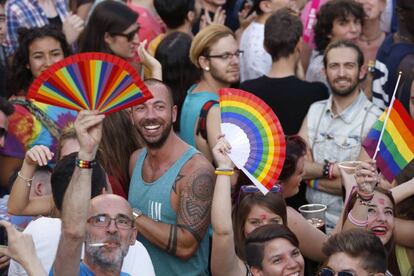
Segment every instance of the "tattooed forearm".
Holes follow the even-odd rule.
[[[170,231],[168,244],[166,250],[169,253],[174,255],[176,253],[177,245],[177,225],[171,225],[170,227]]]
[[[180,207],[177,216],[177,224],[185,226],[186,227],[182,227],[191,233],[199,242],[204,235],[210,222],[210,218],[211,204],[214,187],[214,177],[212,171],[205,169],[203,169],[198,171],[194,172],[194,176],[190,178],[188,183],[186,183],[186,187],[183,187],[180,194]]]

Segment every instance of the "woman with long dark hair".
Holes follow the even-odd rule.
[[[56,149],[58,140],[60,135],[60,131],[69,123],[75,120],[76,112],[62,108],[41,103],[31,100],[25,98],[32,81],[51,65],[69,55],[70,51],[64,35],[61,31],[50,25],[39,28],[25,29],[20,29],[19,46],[14,57],[11,72],[9,83],[10,101],[15,105],[15,112],[9,119],[9,136],[8,134],[5,148],[1,149],[1,183],[6,183],[13,172],[20,167],[25,156],[25,152],[33,146],[41,144],[51,148],[53,153]]]

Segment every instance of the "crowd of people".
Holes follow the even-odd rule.
[[[0,0],[0,244],[0,275],[242,275],[267,276],[298,275],[342,276],[391,275],[414,276],[414,158],[391,182],[385,178],[364,147],[364,140],[381,114],[397,98],[405,109],[408,128],[414,133],[414,0],[45,0]],[[29,99],[27,95],[32,82],[53,64],[75,54],[87,52],[112,54],[130,63],[142,78],[153,98],[107,116],[95,110],[74,111]],[[277,116],[285,134],[285,158],[279,178],[266,195],[231,161],[232,144],[221,131],[219,91],[225,88],[236,88],[252,93],[266,102]],[[298,207],[309,203],[327,206],[323,224],[316,227],[299,212]],[[342,164],[353,160],[354,166]]]

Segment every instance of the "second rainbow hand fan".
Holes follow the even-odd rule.
[[[222,122],[221,127],[222,132],[232,148],[229,156],[236,166],[246,174],[249,178],[259,189],[262,193],[266,194],[276,183],[281,172],[285,158],[285,139],[283,130],[278,119],[270,107],[262,100],[254,95],[239,89],[226,88],[219,91],[220,97],[220,105]]]
[[[32,84],[29,90],[28,97],[40,102],[79,111],[83,109],[90,110],[98,110],[102,113],[108,114],[143,102],[153,97],[139,76],[136,70],[126,61],[118,57],[103,53],[80,53],[82,54],[73,55],[56,63],[43,72]]]

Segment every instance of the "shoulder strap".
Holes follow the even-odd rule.
[[[363,121],[361,125],[360,135],[361,143],[362,144],[363,133],[365,128],[365,124],[368,116],[371,110],[375,105],[374,103],[370,103],[372,104],[368,107],[364,117]]]
[[[219,103],[218,101],[214,100],[209,100],[203,105],[201,110],[200,112],[198,124],[196,132],[196,135],[200,134],[206,141],[207,139],[207,131],[206,127],[207,121],[207,116],[210,109],[215,105]]]
[[[23,106],[29,110],[36,118],[38,120],[42,123],[43,127],[44,125],[54,138],[59,139],[60,135],[60,131],[57,125],[48,117],[46,113],[45,113],[37,107],[30,101],[26,99],[23,97],[15,97],[10,99],[10,102],[14,104],[18,104]]]

